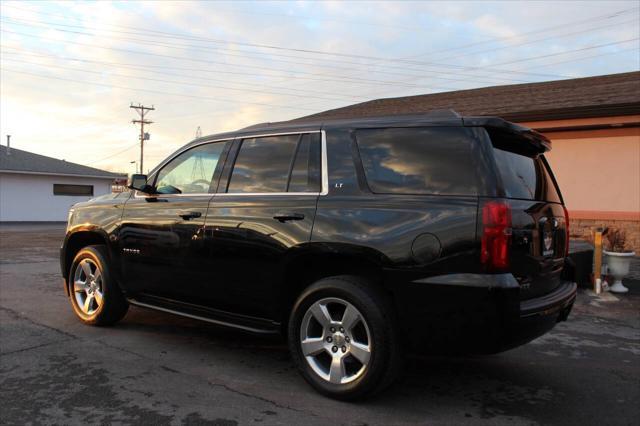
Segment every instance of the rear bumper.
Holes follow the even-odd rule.
[[[551,293],[541,297],[520,302],[519,319],[511,324],[506,324],[504,336],[500,344],[496,346],[494,352],[498,352],[510,349],[527,343],[543,335],[552,329],[559,322],[567,320],[576,298],[577,290],[577,284],[572,282],[564,282]]]
[[[577,284],[572,282],[563,282],[558,288],[551,293],[541,297],[524,301],[520,303],[520,315],[521,319],[536,317],[556,316],[560,312],[564,312],[567,308],[572,306],[576,298],[577,290]],[[566,316],[561,316],[559,321],[566,320]]]
[[[520,287],[516,279],[510,274],[489,275],[485,274],[453,274],[434,277],[393,285],[400,320],[406,340],[414,350],[422,352],[439,353],[495,353],[522,345],[544,334],[553,328],[557,322],[566,320],[576,299],[577,285],[572,282],[563,282],[552,292],[541,297],[520,301]]]

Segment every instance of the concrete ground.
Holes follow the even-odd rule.
[[[107,328],[84,327],[74,316],[62,289],[57,254],[64,231],[60,225],[16,226],[0,225],[0,424],[200,424],[223,425],[272,424],[316,425],[336,424],[383,425],[410,424],[522,424],[639,425],[640,406],[640,281],[629,281],[631,295],[600,298],[582,291],[569,321],[558,325],[551,333],[523,347],[493,356],[442,358],[415,358],[407,361],[405,376],[391,390],[363,403],[339,403],[316,394],[295,371],[282,341],[260,338],[161,313],[133,307],[119,325]]]

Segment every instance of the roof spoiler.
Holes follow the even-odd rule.
[[[463,117],[463,125],[470,127],[474,126],[479,127],[485,127],[490,133],[510,138],[512,144],[527,144],[521,146],[522,150],[534,154],[540,154],[550,151],[552,146],[551,141],[544,135],[530,128],[513,123],[497,117]]]

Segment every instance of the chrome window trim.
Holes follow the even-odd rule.
[[[329,189],[328,162],[326,132],[325,130],[321,130],[321,191],[320,196],[328,195]]]
[[[310,134],[321,133],[321,192],[278,192],[256,193],[202,193],[180,194],[154,194],[140,195],[139,191],[135,191],[134,198],[155,198],[159,197],[164,198],[182,197],[225,196],[281,196],[285,195],[302,196],[320,196],[327,195],[329,187],[328,177],[326,130],[311,130],[305,131],[274,133],[251,134],[230,138],[226,138],[203,141],[193,145],[186,147],[175,154],[158,165],[152,174],[148,176],[148,180],[153,177],[168,163],[183,153],[198,146],[206,144],[225,141],[232,142],[238,139],[242,140],[261,137]]]

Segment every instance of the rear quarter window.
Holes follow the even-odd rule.
[[[561,203],[561,198],[549,171],[548,166],[542,156],[532,157],[507,150],[494,147],[494,156],[503,187],[507,198],[543,201]]]
[[[367,182],[372,192],[383,194],[421,194],[444,195],[477,195],[478,191],[476,173],[471,150],[472,139],[463,128],[445,127],[431,127],[429,128],[406,128],[364,129],[356,131],[356,140]]]

